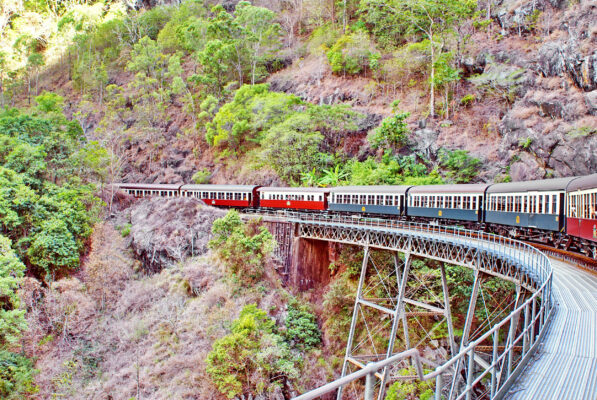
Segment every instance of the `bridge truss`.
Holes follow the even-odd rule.
[[[365,370],[370,370],[364,394],[366,399],[383,399],[389,381],[413,379],[434,381],[435,399],[466,399],[501,398],[521,371],[540,341],[553,308],[551,297],[551,268],[549,260],[542,253],[521,242],[480,232],[448,227],[385,220],[295,213],[287,213],[285,220],[296,225],[295,234],[303,238],[322,240],[360,246],[365,250],[341,376],[342,384],[332,389],[337,390],[337,398],[341,399],[347,378]],[[470,341],[472,323],[482,282],[492,276],[512,282],[516,288],[516,299],[513,311],[479,337]],[[424,358],[410,340],[408,317],[414,316],[441,317],[447,326],[450,359],[440,365]],[[463,330],[457,343],[453,325],[444,262],[472,269],[474,276],[468,310]],[[438,261],[439,276],[443,293],[427,302],[416,301],[409,294],[407,283],[412,276],[412,263],[417,256]],[[391,251],[392,268],[382,267],[375,259],[374,253],[380,250]],[[390,373],[397,364],[411,369],[411,375],[394,376]],[[321,387],[296,399],[314,399],[324,393]],[[396,340],[405,355],[396,361]],[[390,359],[394,360],[392,364],[383,363]]]

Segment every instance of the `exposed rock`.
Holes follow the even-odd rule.
[[[592,115],[597,116],[597,90],[595,90],[585,94],[584,99],[585,97],[585,102],[588,109],[588,113]]]
[[[517,66],[493,62],[487,65],[483,74],[470,78],[470,81],[477,86],[487,86],[495,89],[499,89],[507,94],[512,93],[519,97],[524,96],[528,87],[533,84],[534,74],[525,68],[521,68]]]
[[[549,161],[550,167],[563,176],[578,175],[587,175],[597,171],[597,157],[594,156],[597,154],[597,135],[576,136],[566,133],[564,140],[560,141],[557,146],[553,150]]]
[[[537,162],[537,160],[527,153],[521,153],[519,157],[521,158],[510,166],[510,176],[513,181],[532,180],[545,178],[545,171]]]
[[[522,4],[516,0],[505,0],[492,10],[492,17],[499,23],[502,28],[502,33],[506,34],[510,32],[515,32],[519,34],[531,32],[533,26],[536,13],[544,9],[544,3],[540,0],[535,0],[523,2]]]
[[[436,154],[439,149],[437,142],[439,136],[439,132],[431,129],[426,128],[424,129],[418,129],[412,132],[410,139],[412,143],[411,144],[414,150],[419,153],[429,157],[433,154]]]
[[[467,77],[472,75],[479,74],[483,73],[487,62],[487,55],[484,53],[479,53],[476,58],[470,57],[465,57],[461,62],[464,72],[464,76]]]
[[[225,215],[225,211],[206,206],[190,198],[175,198],[166,200],[159,198],[141,200],[131,208],[131,229],[130,234],[132,247],[138,259],[142,261],[145,269],[152,272],[156,272],[191,255],[201,254],[206,252],[212,224],[214,220]]]
[[[538,105],[540,109],[540,116],[548,116],[552,118],[564,118],[564,108],[562,104],[558,101],[547,101],[543,102],[540,102]]]
[[[552,42],[544,45],[539,49],[537,59],[537,66],[539,71],[545,76],[562,76],[566,74],[571,78],[576,86],[586,91],[591,91],[597,89],[597,50],[592,54],[584,56],[580,54],[573,42],[567,44],[560,42]]]

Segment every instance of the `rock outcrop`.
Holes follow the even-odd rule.
[[[155,198],[141,200],[132,206],[130,213],[131,231],[130,229],[131,244],[137,258],[142,261],[144,268],[150,272],[156,272],[191,255],[199,255],[206,252],[213,221],[225,215],[225,211],[207,206],[189,198],[177,198],[167,199]]]

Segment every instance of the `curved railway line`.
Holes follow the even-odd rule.
[[[250,204],[215,204],[221,197],[209,197],[207,202],[198,193],[206,187],[195,188],[197,196],[193,196],[174,186],[166,191],[159,191],[161,185],[154,185],[153,192],[138,194],[140,186],[130,189],[128,193],[138,197],[152,196],[173,197],[195,197],[208,204],[239,208],[244,212],[263,214],[301,226],[310,226],[320,234],[336,236],[319,239],[352,243],[338,240],[338,232],[344,229],[353,230],[360,245],[387,248],[383,245],[361,242],[371,233],[379,240],[395,240],[390,248],[396,251],[414,251],[395,248],[401,241],[397,238],[409,231],[419,237],[424,246],[436,246],[438,250],[449,257],[467,254],[462,265],[472,265],[483,257],[489,257],[485,262],[491,264],[495,275],[518,280],[520,285],[535,294],[490,331],[492,336],[462,348],[461,352],[431,374],[419,374],[420,379],[436,378],[436,387],[442,384],[442,375],[460,371],[464,362],[472,372],[478,360],[477,351],[493,349],[493,356],[479,362],[484,371],[479,377],[478,372],[469,373],[464,392],[453,394],[454,388],[450,389],[448,398],[472,398],[474,386],[491,376],[491,392],[477,398],[550,399],[597,399],[597,265],[595,258],[530,241],[526,243],[482,231],[464,229],[453,225],[457,221],[433,221],[432,225],[406,221],[401,218],[388,220],[363,213],[350,216],[326,212],[327,202],[323,208],[312,208],[312,213],[303,213],[283,208],[295,201],[295,197],[286,198],[276,189],[259,189],[264,193],[270,190],[269,201],[281,201],[278,210],[261,209]],[[517,319],[523,319],[525,327],[520,336],[513,337],[500,344],[500,334],[514,335],[518,329],[505,326],[519,323]],[[248,202],[252,197],[241,194],[246,188],[241,188],[221,201],[236,202]],[[521,363],[512,371],[509,365],[511,356],[512,352],[521,352]],[[326,202],[324,193],[315,190],[303,196],[303,200],[317,201],[317,195]],[[541,258],[550,255],[553,267],[548,273]],[[577,207],[568,206],[568,211],[577,212],[584,203],[571,196]],[[417,355],[410,350],[403,353],[402,358],[412,357],[412,363],[418,363]],[[373,371],[370,376],[379,376],[375,365],[369,365],[361,370]],[[469,250],[450,253],[449,245]],[[562,194],[558,208],[562,217],[564,198]],[[389,353],[380,369],[388,368]],[[440,389],[436,394],[436,399],[446,398]],[[506,374],[507,384],[501,386],[502,374]],[[293,189],[289,196],[299,196],[300,191]],[[498,380],[497,386],[493,387],[493,378]],[[478,201],[473,208],[486,203]],[[250,187],[254,194],[258,187]],[[577,235],[587,235],[584,230]],[[590,178],[597,179],[597,173]],[[442,216],[442,209],[436,215]],[[400,204],[406,204],[403,198]]]

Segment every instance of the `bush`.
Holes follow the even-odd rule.
[[[267,258],[273,250],[275,245],[275,240],[269,231],[256,220],[245,223],[241,221],[238,211],[232,209],[224,217],[214,221],[212,228],[214,238],[209,243],[209,247],[215,250],[217,255],[226,265],[227,270],[230,276],[237,279],[242,286],[247,286],[261,279],[264,272],[264,266]]]
[[[434,382],[430,381],[414,381],[410,382],[406,381],[399,381],[392,384],[388,389],[385,400],[404,400],[413,398],[417,398],[423,400],[429,400],[433,398],[434,394]],[[414,375],[415,371],[413,367],[401,369],[398,373],[403,376]]]
[[[406,122],[406,119],[410,116],[410,112],[405,112],[398,109],[399,102],[396,101],[392,104],[394,115],[391,116],[384,119],[379,127],[374,130],[372,135],[369,136],[369,141],[374,148],[381,148],[397,149],[406,145],[410,131]]]
[[[35,394],[38,390],[35,385],[34,380],[34,376],[37,372],[33,367],[33,362],[24,356],[20,354],[13,353],[5,350],[0,350],[0,397],[7,400],[28,398],[28,395]]]
[[[358,74],[364,71],[369,67],[372,55],[376,54],[374,45],[370,40],[366,32],[360,31],[354,32],[356,33],[341,36],[326,54],[333,73],[339,74],[340,73],[354,75]]]
[[[317,324],[315,316],[309,311],[308,307],[300,304],[296,299],[292,299],[288,305],[288,314],[286,318],[286,339],[290,346],[296,349],[305,350],[309,350],[317,346],[321,343],[321,333]]]
[[[212,174],[209,170],[205,169],[203,169],[198,171],[191,177],[192,181],[196,184],[206,184],[210,181]]]
[[[207,366],[206,370],[219,391],[230,399],[243,394],[261,394],[267,391],[273,391],[275,387],[283,385],[287,379],[294,379],[298,377],[297,361],[293,359],[289,348],[280,335],[275,332],[275,323],[266,313],[253,303],[244,307],[239,316],[232,324],[231,333],[215,341],[212,348],[206,359]]]
[[[477,176],[482,165],[481,160],[470,156],[468,151],[464,150],[455,150],[453,151],[441,149],[438,155],[441,167],[446,170],[446,178],[455,183],[466,183],[471,181]]]

